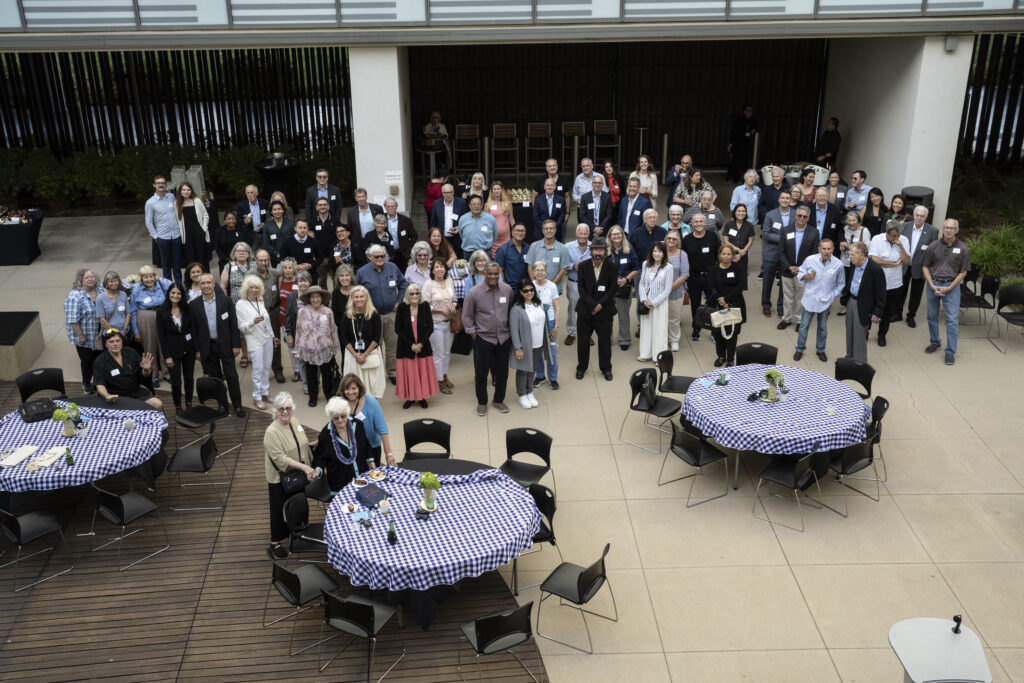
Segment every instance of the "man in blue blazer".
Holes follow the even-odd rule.
[[[533,203],[533,220],[534,224],[533,237],[534,241],[543,240],[542,224],[547,220],[555,220],[555,240],[559,243],[563,242],[565,225],[568,217],[567,206],[564,194],[556,194],[556,180],[548,177],[544,182],[544,193],[536,196]]]
[[[429,224],[430,228],[437,227],[441,228],[457,254],[461,254],[461,237],[456,233],[460,217],[470,211],[467,202],[460,197],[456,197],[454,186],[446,182],[442,187],[442,202],[435,201],[432,210]]]
[[[620,199],[618,223],[628,235],[635,229],[640,229],[643,224],[643,212],[652,207],[651,203],[645,198],[639,195],[639,179],[633,178],[627,182],[626,195]]]
[[[840,304],[849,308],[846,318],[846,356],[867,363],[867,333],[872,323],[878,323],[884,313],[887,295],[885,276],[880,266],[868,258],[868,245],[863,242],[856,242],[850,246],[851,268],[847,270],[845,287],[840,297]]]

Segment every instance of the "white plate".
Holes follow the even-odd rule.
[[[363,475],[363,479],[364,478],[374,483],[386,480],[386,473],[380,470],[372,470],[372,471]],[[378,475],[376,477],[370,475]]]
[[[361,488],[365,486],[370,482],[364,478],[357,478],[352,480],[352,484],[357,488]],[[367,483],[361,483],[363,484],[358,483],[358,479],[362,479]]]

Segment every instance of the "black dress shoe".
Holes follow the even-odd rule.
[[[391,376],[390,378],[389,376],[389,380],[392,385],[396,385],[397,383],[396,377],[395,376]]]
[[[603,373],[604,379],[608,381],[612,381],[613,380],[613,376],[611,371],[604,371]]]
[[[246,414],[246,413],[245,409],[241,406],[236,406],[235,409],[235,415],[240,418],[244,418]]]
[[[714,362],[714,367],[721,367],[726,364],[726,359],[724,358],[718,357]]]
[[[576,379],[581,380],[583,379],[585,372],[585,370],[577,369],[576,374]]]
[[[317,398],[311,396],[308,401],[308,406],[311,407],[316,407],[318,402],[317,403]]]
[[[916,327],[916,323],[914,317],[908,315],[906,318],[906,322],[907,326],[911,328],[915,328]]]
[[[787,328],[791,323],[787,321],[782,321],[778,323],[777,328],[779,330],[783,330]]]
[[[419,400],[418,402],[420,406],[424,409],[428,409],[428,404],[426,400]]]
[[[878,346],[883,347],[887,346],[886,345],[886,338],[883,336],[879,335],[877,339]]]
[[[627,351],[630,347],[630,345],[626,344],[624,345],[620,345],[620,349],[624,351]]]
[[[801,360],[802,356],[802,352],[800,351],[795,351],[793,357],[793,361],[797,361]]]
[[[827,356],[825,352],[818,352],[817,355],[818,359],[823,362],[827,362]]]
[[[404,400],[402,407],[403,409],[407,409],[411,407],[411,406],[414,402],[410,400],[406,400],[405,402]]]
[[[285,383],[285,378],[281,370],[274,370],[275,378],[276,383]]]

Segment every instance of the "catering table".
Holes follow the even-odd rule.
[[[395,467],[384,467],[388,479],[377,485],[389,494],[390,513],[387,517],[375,516],[372,527],[366,528],[350,520],[343,507],[356,500],[356,487],[351,483],[337,494],[326,514],[324,535],[328,545],[328,560],[355,585],[388,590],[390,600],[398,602],[409,600],[420,627],[429,628],[438,601],[450,593],[461,579],[478,576],[510,562],[531,545],[540,523],[540,513],[528,492],[505,475],[494,469],[481,470],[468,475],[440,475],[441,488],[437,496],[437,510],[426,520],[416,520],[415,513],[422,498],[418,472]],[[392,547],[387,540],[389,523],[394,520],[399,541]]]
[[[167,427],[167,421],[162,412],[81,407],[80,411],[83,416],[88,417],[86,435],[69,438],[62,436],[63,424],[49,420],[26,424],[17,412],[9,413],[0,420],[0,451],[17,448],[23,445],[34,445],[39,447],[34,455],[11,467],[0,467],[0,491],[12,492],[50,490],[92,482],[139,465],[154,455],[160,447],[162,431]],[[31,472],[26,468],[33,459],[53,446],[70,447],[75,464],[67,467],[61,459],[53,466]],[[127,432],[122,425],[127,417],[136,422],[136,428]],[[57,405],[64,405],[65,401],[57,401]]]
[[[854,390],[832,378],[813,371],[800,368],[755,364],[728,368],[729,385],[721,386],[714,383],[722,371],[716,370],[695,380],[686,394],[681,413],[707,436],[713,438],[722,446],[772,455],[808,453],[818,442],[821,450],[840,449],[864,439],[866,423],[871,415],[870,409]],[[784,401],[769,403],[747,400],[750,394],[768,386],[764,374],[774,367],[784,375],[788,393],[783,395]]]
[[[38,209],[31,209],[26,212],[25,220],[15,223],[5,222],[0,225],[0,233],[4,247],[0,252],[0,266],[21,265],[30,265],[41,253],[39,246],[39,238],[43,221],[43,212]]]
[[[437,475],[467,475],[480,470],[489,469],[490,465],[472,461],[446,458],[429,458],[427,459],[403,460],[397,465],[401,468],[418,472],[431,472]]]

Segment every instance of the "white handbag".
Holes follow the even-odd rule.
[[[720,333],[725,339],[729,339],[733,336],[735,325],[742,322],[742,313],[739,309],[733,308],[715,311],[711,315],[711,323],[712,327],[720,329]]]

